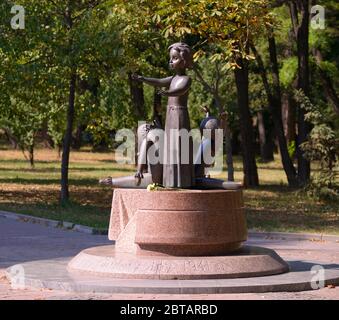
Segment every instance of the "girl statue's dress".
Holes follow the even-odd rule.
[[[174,188],[188,188],[194,185],[193,145],[191,137],[189,137],[190,127],[190,120],[187,105],[188,91],[185,94],[179,97],[169,97],[167,107],[165,127],[164,152],[163,177],[163,186]],[[177,77],[174,77],[171,84],[169,91],[172,89],[175,90]],[[178,136],[181,129],[182,136]]]

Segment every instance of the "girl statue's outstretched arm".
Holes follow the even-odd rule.
[[[140,76],[141,75],[132,74],[132,79],[137,81],[144,82],[150,85],[158,87],[169,87],[171,83],[173,76],[164,78],[156,79],[158,78],[151,78]]]

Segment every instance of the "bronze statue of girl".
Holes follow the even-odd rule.
[[[189,89],[191,84],[191,79],[186,74],[186,69],[192,67],[193,61],[192,53],[190,48],[187,44],[181,43],[175,43],[169,47],[170,60],[169,65],[175,72],[174,76],[159,79],[144,77],[136,74],[132,75],[133,79],[139,81],[158,87],[167,88],[167,90],[159,90],[160,94],[168,97],[168,102],[166,116],[164,140],[164,145],[161,144],[156,133],[151,125],[144,125],[138,128],[138,137],[140,144],[138,162],[138,170],[135,176],[129,176],[118,178],[109,177],[100,180],[101,184],[111,185],[115,188],[145,188],[150,184],[156,183],[164,186],[168,188],[190,188],[194,187],[199,188],[237,189],[241,187],[241,184],[229,181],[225,181],[208,177],[205,176],[205,164],[198,159],[203,159],[203,155],[205,147],[210,145],[214,150],[214,132],[211,136],[210,140],[206,139],[202,141],[194,162],[193,157],[193,142],[190,136],[188,140],[188,145],[184,145],[185,141],[181,141],[180,129],[186,131],[188,136],[190,129],[190,122],[187,106]],[[220,120],[208,116],[201,122],[200,130],[208,129],[214,131],[219,128],[225,130],[225,120],[223,115],[220,115]],[[158,153],[163,150],[163,156],[162,163],[151,164],[147,164],[147,157],[150,146],[154,146]]]
[[[187,147],[183,145],[179,134],[180,130],[185,129],[190,132],[190,123],[188,110],[187,106],[189,89],[191,84],[191,79],[186,73],[186,69],[192,67],[193,61],[192,53],[190,48],[187,44],[179,42],[172,45],[168,48],[170,56],[169,66],[176,72],[174,76],[158,79],[145,77],[138,75],[132,75],[133,79],[158,87],[165,87],[169,89],[165,90],[159,90],[160,94],[168,97],[165,127],[165,140],[163,166],[163,184],[165,187],[178,188],[189,188],[195,185],[193,158],[193,146],[192,139],[189,137],[189,144]]]

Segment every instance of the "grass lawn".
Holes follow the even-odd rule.
[[[95,153],[87,151],[72,152],[70,162],[70,190],[71,200],[69,204],[62,206],[58,203],[60,185],[60,160],[57,155],[56,151],[43,149],[36,152],[36,167],[32,170],[20,151],[0,149],[0,210],[17,212],[46,218],[73,222],[98,228],[108,228],[112,192],[111,188],[98,185],[98,179],[108,176],[120,176],[134,174],[134,166],[122,166],[113,162],[113,153]],[[301,192],[288,188],[286,178],[277,155],[275,162],[258,164],[260,184],[258,188],[244,190],[244,195],[248,225],[249,228],[262,231],[281,231],[322,233],[339,235],[339,200],[329,203],[316,201],[307,197]],[[242,181],[242,165],[240,159],[235,158],[235,177],[237,181]],[[223,173],[224,178],[227,173]]]

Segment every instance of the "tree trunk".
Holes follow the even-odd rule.
[[[57,153],[59,161],[61,158],[62,150],[62,146],[63,148],[62,144],[58,144],[57,147]]]
[[[31,168],[33,169],[35,165],[34,160],[34,144],[30,145],[28,149],[29,155],[29,160]]]
[[[145,104],[144,95],[143,84],[140,82],[136,81],[132,79],[131,74],[129,74],[129,82],[132,105],[134,106],[134,108],[136,115],[139,120],[144,120],[145,118]]]
[[[226,155],[227,173],[228,177],[227,178],[228,181],[234,181],[234,169],[233,158],[231,140],[231,133],[228,125],[227,123],[225,130],[225,143]]]
[[[70,150],[72,139],[72,133],[74,118],[75,108],[74,104],[75,104],[76,77],[76,70],[74,69],[71,73],[69,87],[69,101],[67,113],[67,125],[63,142],[62,162],[61,167],[61,202],[68,201],[69,197],[69,193],[68,176]]]
[[[227,181],[234,181],[234,169],[233,158],[231,140],[231,132],[229,126],[227,117],[223,119],[221,119],[221,124],[220,122],[221,129],[222,127],[224,131],[225,145],[226,158],[227,172]],[[222,103],[219,94],[215,91],[213,95],[214,97],[214,101],[217,108],[221,115],[224,111],[225,112],[222,106]]]
[[[266,162],[273,161],[274,159],[274,144],[272,140],[270,140],[270,135],[268,134],[268,130],[266,130],[264,115],[264,111],[260,111],[257,113],[258,125],[259,139],[260,145],[260,149],[261,161]]]
[[[309,36],[309,0],[297,0],[290,3],[290,9],[291,17],[297,44],[298,68],[298,79],[297,88],[302,90],[308,98],[310,93],[309,86],[309,44],[308,40]],[[297,149],[298,171],[298,181],[300,186],[306,185],[310,178],[310,162],[303,155],[300,145],[307,140],[308,135],[310,131],[310,125],[305,120],[305,110],[299,107],[298,110],[298,126]],[[299,25],[298,10],[302,18]]]
[[[232,151],[231,136],[231,132],[229,127],[228,120],[227,118],[224,118],[220,120],[220,127],[224,130],[223,134],[224,134],[225,143],[224,141],[226,157],[227,173],[227,181],[234,181],[234,171],[233,156]],[[217,106],[220,111],[223,111],[223,109],[221,105],[221,101],[218,95],[215,100]]]
[[[163,127],[161,111],[162,107],[162,99],[161,95],[157,93],[157,88],[154,88],[153,101],[153,115],[152,117],[153,121],[154,121],[159,124],[160,127]]]
[[[284,131],[287,143],[287,145],[296,140],[296,124],[295,120],[296,116],[295,109],[295,103],[290,93],[286,92],[282,94],[282,115],[283,119]]]
[[[237,64],[241,67],[235,70],[235,79],[237,91],[237,96],[239,112],[240,122],[240,127],[242,151],[244,178],[243,182],[245,187],[258,186],[259,182],[257,168],[255,158],[254,137],[252,123],[252,119],[250,114],[249,105],[248,86],[249,88],[248,72],[248,68],[247,63],[240,58],[237,58]]]
[[[18,148],[18,144],[17,140],[8,129],[4,128],[3,131],[4,129],[5,136],[6,136],[8,141],[9,141],[13,148],[13,149],[17,149]]]
[[[298,59],[298,88],[302,89],[305,95],[309,97],[309,46],[308,42],[309,32],[309,0],[301,0],[300,3],[301,7],[300,9],[302,17],[301,24],[298,30],[297,37]],[[307,184],[310,178],[310,162],[303,155],[303,153],[300,148],[300,145],[306,141],[310,130],[310,125],[305,120],[305,110],[299,107],[298,118],[298,146],[299,152],[297,153],[298,157],[298,179],[300,184],[303,185]]]
[[[273,86],[272,91],[268,81],[266,71],[261,57],[257,51],[254,45],[250,46],[256,58],[259,69],[267,96],[269,105],[269,109],[271,113],[276,135],[278,140],[281,158],[284,170],[286,174],[288,182],[290,186],[295,186],[297,183],[296,178],[296,174],[294,166],[292,161],[289,156],[283,125],[282,119],[281,96],[279,74],[276,51],[275,40],[273,36],[270,36],[268,41],[269,43],[269,47],[270,59],[272,68],[272,72]]]
[[[283,127],[282,118],[281,94],[279,74],[279,70],[277,58],[276,45],[273,34],[268,37],[270,59],[272,70],[273,87],[272,112],[272,116],[274,123],[276,135],[278,140],[281,157],[284,169],[287,176],[287,179],[290,186],[297,186],[296,173],[292,160],[289,155],[285,136]]]
[[[79,150],[81,148],[82,144],[82,134],[85,126],[84,126],[80,124],[79,126],[78,124],[75,134],[72,139],[72,146],[75,150]]]
[[[234,155],[241,155],[241,147],[240,134],[240,130],[236,129],[234,129],[232,133],[231,143],[232,153]]]
[[[130,92],[132,104],[134,106],[134,110],[137,118],[140,120],[144,121],[145,119],[145,108],[144,93],[143,84],[140,82],[136,81],[132,79],[131,74],[129,74],[129,78]],[[135,157],[134,161],[136,167],[137,166],[138,160],[138,143],[136,143],[135,146]],[[135,136],[137,136],[137,128],[135,131]]]

